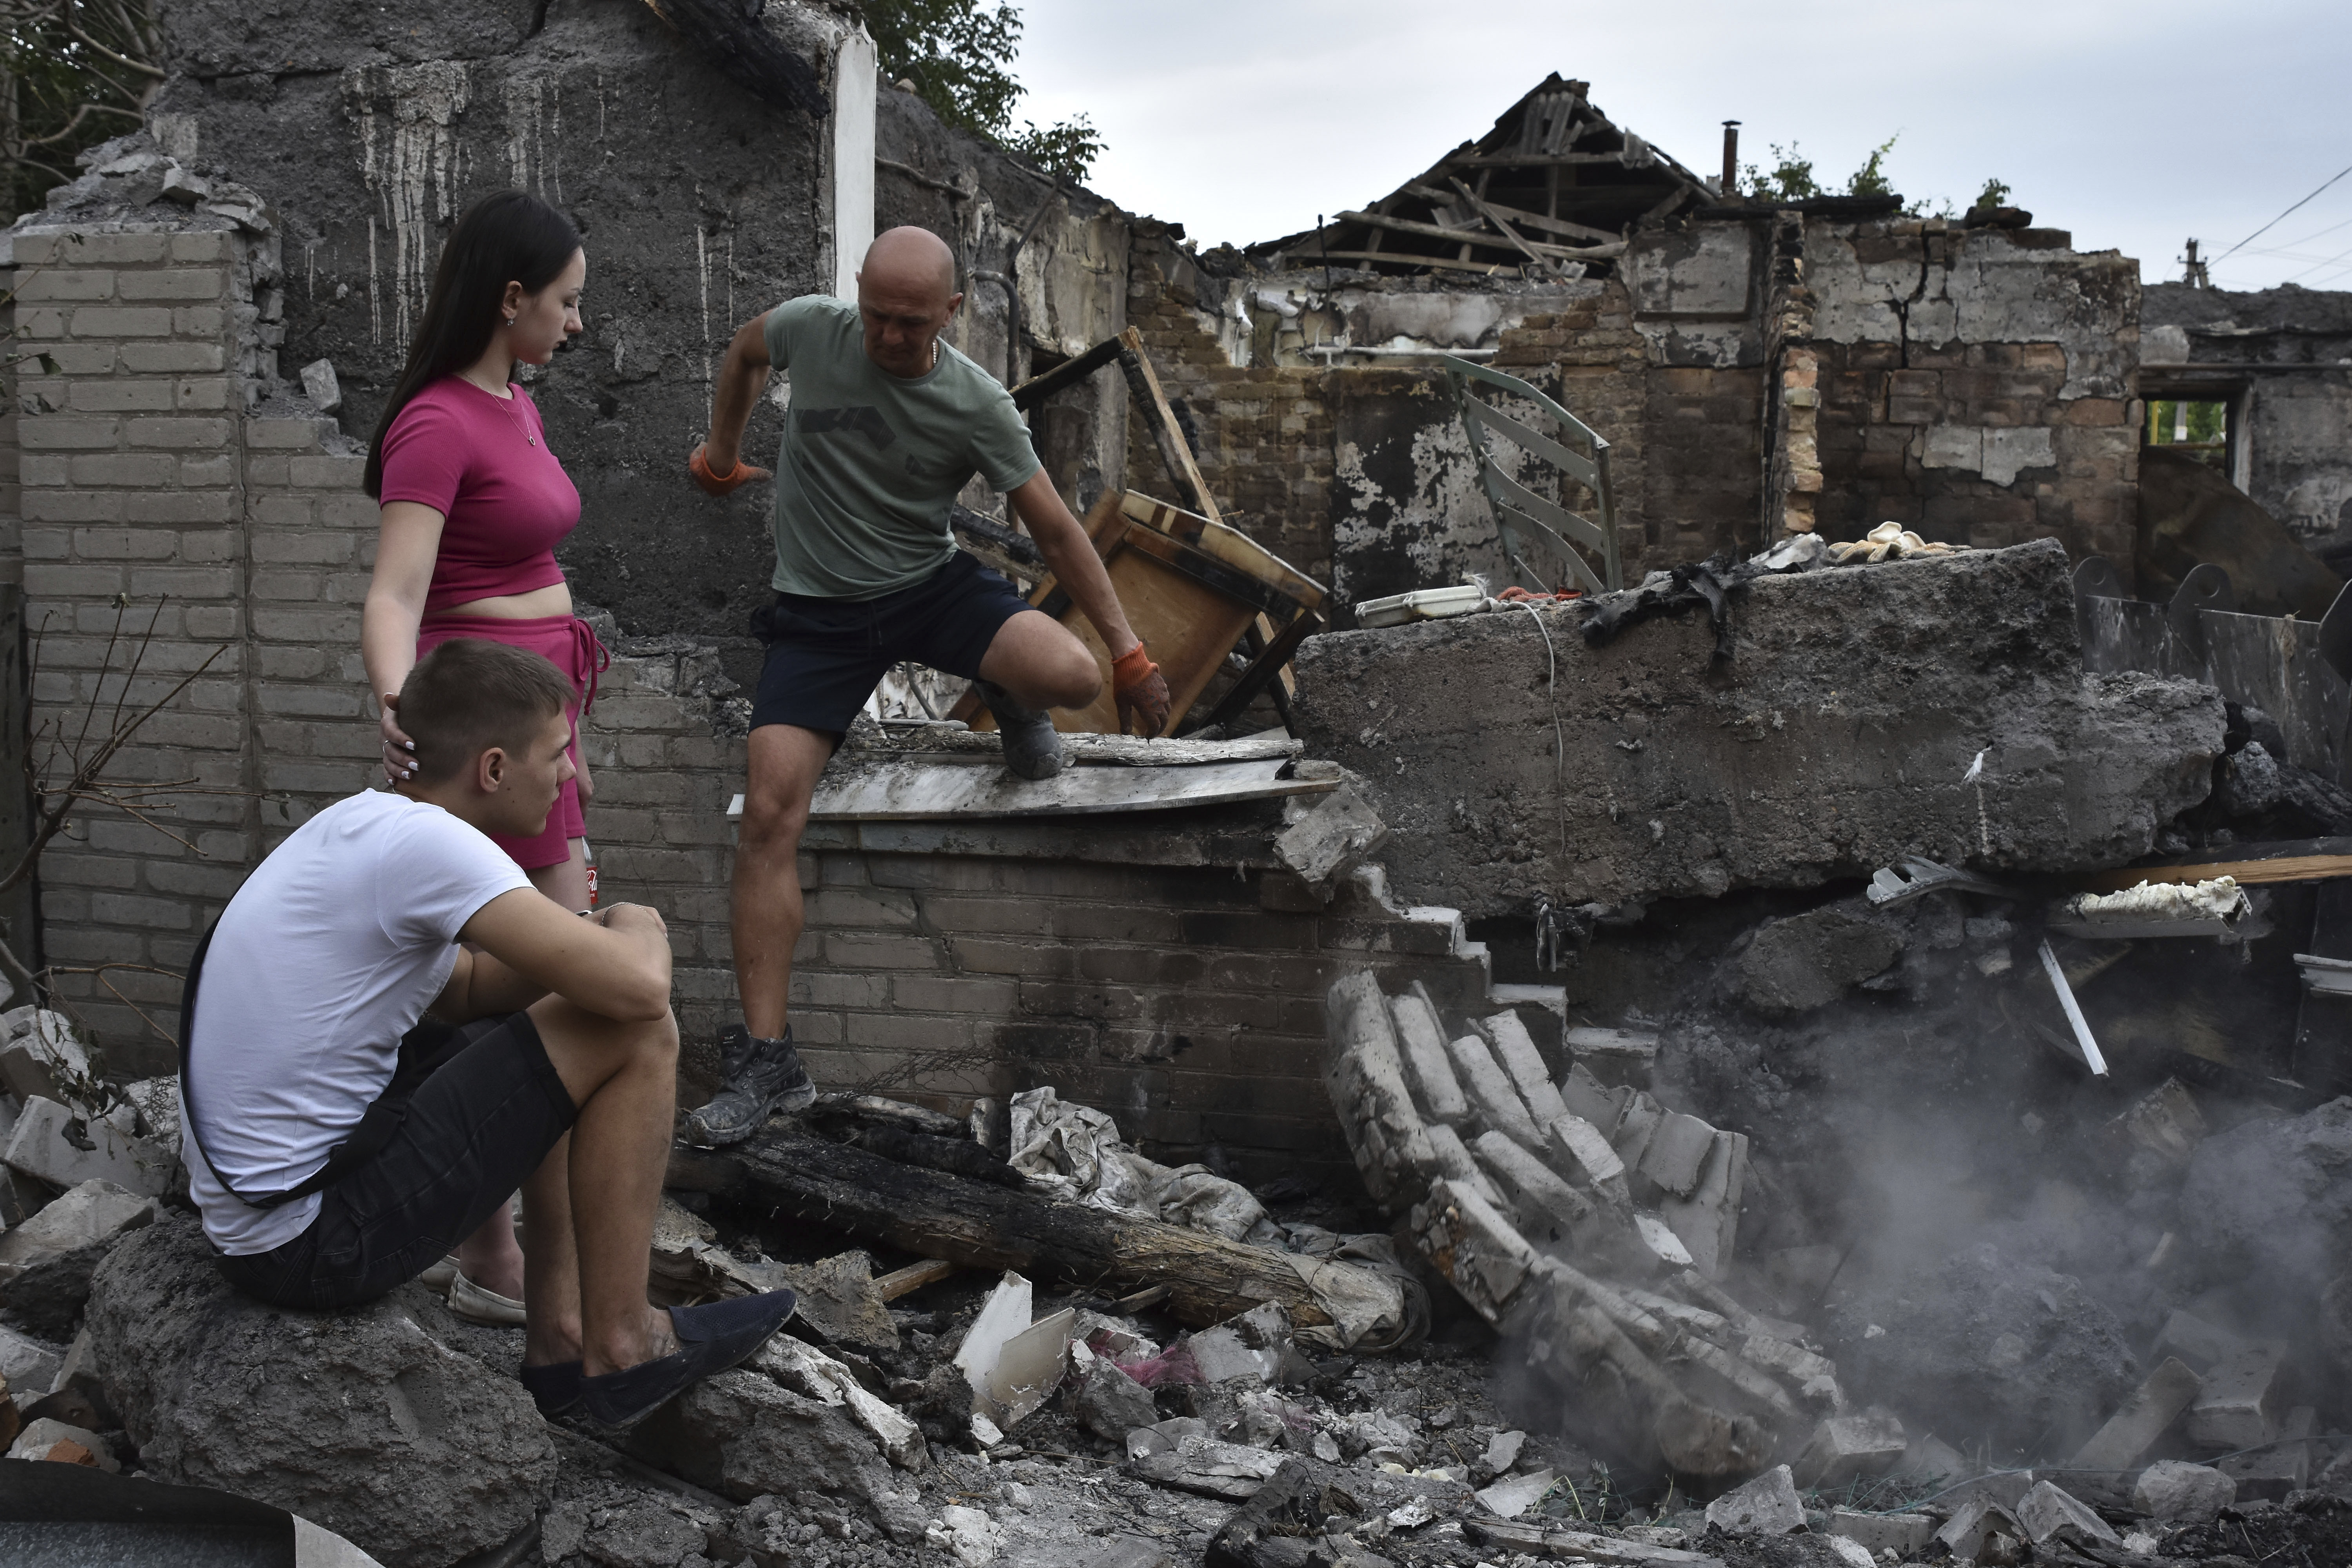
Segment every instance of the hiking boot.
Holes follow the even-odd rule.
[[[697,1146],[717,1148],[741,1142],[757,1132],[774,1111],[795,1112],[808,1108],[817,1092],[800,1062],[789,1026],[780,1040],[751,1037],[741,1024],[728,1028],[720,1039],[725,1084],[708,1104],[687,1114],[685,1140]]]
[[[1006,766],[1018,776],[1034,782],[1055,776],[1065,765],[1066,755],[1049,713],[1020,705],[1003,687],[985,680],[975,682],[999,727]]]

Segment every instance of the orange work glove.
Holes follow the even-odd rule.
[[[1169,721],[1173,700],[1158,665],[1150,660],[1141,641],[1112,662],[1114,699],[1120,721],[1120,733],[1138,733],[1148,739],[1158,736]]]
[[[698,444],[688,461],[689,474],[704,491],[714,496],[725,496],[752,479],[772,478],[771,471],[740,460],[724,475],[714,472],[709,465],[706,447]]]

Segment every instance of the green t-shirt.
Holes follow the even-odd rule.
[[[864,352],[858,308],[835,298],[807,295],[769,310],[762,327],[772,365],[791,371],[791,398],[776,470],[773,588],[783,593],[853,600],[869,599],[919,582],[942,566],[955,550],[948,517],[954,498],[976,473],[1001,493],[1015,489],[1041,467],[1025,426],[1004,387],[975,363],[942,341],[934,367],[923,376],[904,380],[876,367]]]

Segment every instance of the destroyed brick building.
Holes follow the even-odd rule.
[[[854,17],[772,0],[757,24],[794,68],[746,85],[679,11],[605,0],[322,16],[173,0],[169,78],[148,121],[5,236],[17,336],[44,353],[0,423],[8,598],[37,662],[13,722],[41,748],[122,692],[169,700],[110,763],[171,806],[155,825],[98,802],[46,847],[10,937],[48,976],[6,1019],[0,1358],[31,1451],[82,1453],[319,1521],[387,1563],[640,1562],[1664,1562],[1801,1560],[2204,1560],[2342,1543],[2348,1491],[2342,916],[2352,692],[2329,551],[2347,494],[2337,295],[2187,291],[2009,209],[1932,220],[1884,198],[1739,201],[1601,112],[1590,85],[1554,75],[1391,194],[1246,250],[1208,250],[952,128],[885,81]],[[1084,735],[1053,795],[1021,796],[986,737],[923,719],[957,694],[906,674],[835,761],[805,847],[793,1022],[829,1099],[740,1152],[674,1162],[655,1270],[669,1299],[801,1289],[809,1329],[679,1404],[624,1454],[541,1422],[510,1380],[516,1336],[458,1322],[419,1286],[300,1339],[219,1285],[173,1193],[173,1025],[193,942],[262,853],[375,770],[355,642],[377,519],[357,470],[448,222],[473,196],[514,184],[577,214],[592,257],[589,331],[532,388],[587,503],[562,563],[617,654],[587,726],[604,891],[666,912],[693,1103],[732,1002],[726,888],[767,538],[757,491],[713,501],[681,479],[726,336],[780,298],[845,289],[876,230],[916,222],[952,241],[967,282],[953,342],[1029,397],[1035,446],[1072,508],[1238,593],[1181,741]],[[1516,376],[1604,437],[1623,592],[1551,600],[1561,578],[1507,552],[1444,359]],[[2228,402],[2231,437],[2200,534],[2150,512],[2146,404],[2154,397]],[[1470,574],[1464,616],[1358,626],[1356,606]],[[288,1416],[251,1398],[287,1357],[328,1392]],[[964,537],[1041,583],[1017,536],[980,518]]]

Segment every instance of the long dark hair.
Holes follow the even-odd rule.
[[[395,418],[424,386],[476,362],[488,348],[507,283],[519,282],[526,293],[536,293],[556,279],[583,245],[579,232],[568,217],[535,196],[520,190],[505,190],[482,198],[461,216],[441,252],[429,298],[409,348],[406,363],[384,407],[373,437],[362,486],[372,499],[382,494],[382,445]]]

